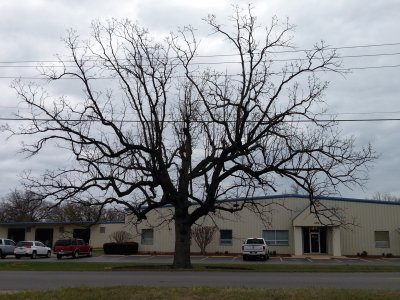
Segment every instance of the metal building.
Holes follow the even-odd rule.
[[[255,198],[253,200],[260,204],[259,212],[255,213],[251,206],[235,214],[225,213],[211,215],[199,221],[198,226],[216,226],[217,230],[212,241],[206,249],[209,254],[228,253],[240,253],[242,242],[249,237],[264,237],[270,245],[270,249],[278,254],[303,255],[308,254],[324,254],[333,256],[350,255],[400,255],[400,202],[378,201],[346,198],[324,197],[317,198],[315,205],[316,209],[320,211],[319,215],[310,212],[310,202],[307,196],[291,195],[281,195]],[[170,218],[173,212],[171,207],[165,207],[151,213],[147,221],[139,224],[135,229],[140,235],[140,239],[136,240],[139,244],[139,251],[146,253],[172,253],[174,249],[174,223],[163,223],[164,218]],[[238,205],[243,199],[225,201],[224,205]],[[191,251],[196,254],[200,251],[196,243],[192,241],[191,246]],[[131,223],[128,218],[125,223]]]

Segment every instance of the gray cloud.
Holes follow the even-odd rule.
[[[52,59],[56,53],[65,53],[61,39],[69,28],[75,28],[83,37],[87,37],[91,21],[95,19],[126,18],[137,20],[152,32],[164,35],[185,25],[192,24],[204,38],[206,50],[221,53],[225,51],[220,44],[207,44],[213,41],[207,37],[206,25],[200,20],[209,13],[215,13],[221,22],[226,22],[226,17],[230,12],[230,1],[205,1],[193,4],[188,1],[106,1],[102,0],[78,1],[0,1],[0,39],[2,43],[0,50],[0,61],[25,60],[45,60]],[[260,22],[266,24],[274,14],[284,20],[287,16],[296,26],[294,41],[300,48],[307,48],[322,39],[335,46],[374,44],[400,42],[397,31],[400,26],[400,2],[395,0],[379,1],[314,1],[310,0],[296,1],[253,1]],[[400,68],[385,69],[361,70],[343,76],[328,74],[320,74],[322,79],[331,81],[326,97],[329,113],[347,113],[338,118],[400,117],[400,114],[347,114],[351,113],[388,112],[400,111],[399,97],[400,93],[399,75]],[[343,133],[356,136],[360,146],[371,141],[381,156],[370,172],[370,180],[364,190],[343,191],[343,195],[355,197],[367,197],[376,192],[390,192],[400,194],[398,182],[400,165],[400,159],[398,154],[399,128],[400,122],[371,122],[369,123],[339,123]],[[60,159],[60,150],[48,149],[45,155],[26,160],[18,153],[18,138],[5,143],[5,133],[0,133],[0,196],[17,185],[17,175],[28,167],[38,173],[44,169],[59,165]],[[0,79],[0,117],[9,117],[17,108],[18,104],[14,93],[9,87],[11,79]],[[355,67],[393,65],[400,65],[400,56],[352,58],[343,59],[343,67]],[[400,52],[400,46],[389,47],[339,50],[341,55],[348,55]],[[54,95],[68,94],[74,97],[81,97],[80,88],[71,83],[50,89]],[[31,76],[37,73],[35,69],[17,68],[0,68],[0,76]],[[245,1],[235,1],[246,6]],[[64,161],[69,156],[61,154]]]

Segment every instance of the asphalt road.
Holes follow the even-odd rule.
[[[94,286],[102,287],[106,286],[129,285],[181,287],[203,286],[224,287],[269,288],[372,288],[400,289],[400,273],[282,273],[228,272],[192,272],[188,271],[176,272],[150,272],[146,271],[128,272],[32,272],[28,271],[0,272],[0,291],[25,290],[25,289],[42,290],[65,287]]]
[[[347,257],[339,258],[332,258],[326,257],[322,259],[317,256],[315,257],[272,257],[267,261],[243,261],[240,256],[192,256],[190,261],[194,264],[238,264],[242,265],[251,264],[268,264],[295,265],[363,265],[377,266],[375,265],[390,266],[400,266],[400,258],[364,258],[356,257],[351,258]],[[99,262],[103,263],[107,262],[112,263],[143,263],[166,264],[172,264],[173,260],[173,255],[130,255],[126,256],[120,255],[99,255],[101,256],[86,257],[82,257],[76,260],[69,258],[62,258],[62,262]],[[1,262],[6,262],[15,261],[21,262],[26,260],[31,262],[31,258],[21,258],[20,260],[16,260],[13,256],[7,256],[5,260],[0,260],[0,271],[1,269]],[[34,261],[38,262],[60,262],[54,255],[50,259],[46,258],[39,258]]]

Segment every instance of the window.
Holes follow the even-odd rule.
[[[389,231],[375,231],[375,247],[378,248],[389,248],[390,246],[389,235]]]
[[[142,229],[141,234],[141,244],[144,245],[153,245],[154,235],[154,233],[153,229]]]
[[[220,245],[232,245],[232,230],[220,230]]]
[[[266,241],[268,245],[288,245],[289,243],[289,238],[288,230],[263,230],[263,237]]]
[[[104,226],[101,226],[100,229],[100,233],[105,233],[106,229]]]
[[[11,240],[4,240],[4,244],[7,245],[15,246],[15,243]],[[0,243],[1,245],[1,241],[0,239]]]

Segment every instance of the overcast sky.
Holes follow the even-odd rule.
[[[367,1],[363,0],[303,1],[263,0],[252,1],[259,22],[267,25],[274,14],[281,19],[287,19],[296,26],[294,42],[300,49],[311,48],[315,42],[323,40],[329,45],[342,48],[338,51],[343,57],[343,67],[353,69],[348,75],[329,75],[330,86],[326,93],[329,113],[337,114],[338,119],[400,119],[400,0]],[[206,39],[207,28],[201,19],[211,13],[216,15],[221,22],[227,23],[227,17],[231,10],[231,3],[245,5],[246,1],[203,0],[199,1],[161,1],[145,0],[141,1],[75,0],[38,1],[33,0],[17,1],[0,0],[0,118],[9,118],[20,109],[15,93],[10,87],[13,77],[26,77],[39,75],[34,68],[20,67],[28,65],[25,61],[53,60],[55,54],[67,54],[61,39],[69,28],[76,29],[82,37],[88,36],[91,21],[95,19],[128,18],[137,21],[156,35],[161,36],[189,24],[198,29],[198,34]],[[400,166],[399,146],[400,136],[400,121],[380,121],[376,122],[341,122],[340,127],[345,135],[356,136],[358,145],[364,145],[370,141],[380,156],[369,173],[370,179],[364,189],[342,190],[342,197],[368,198],[377,192],[400,194],[399,174]],[[51,149],[39,156],[29,159],[18,153],[19,139],[6,140],[6,133],[0,133],[0,198],[18,185],[18,176],[25,168],[37,173],[46,168],[51,168],[68,159],[68,155]],[[208,44],[206,48],[221,54],[224,49],[219,49],[219,45]],[[6,121],[0,120],[3,125]]]

